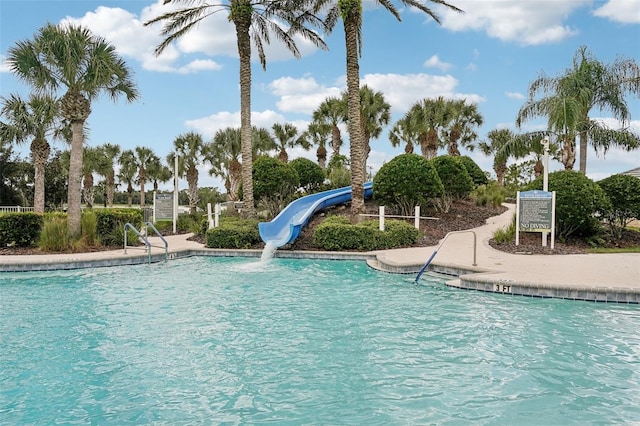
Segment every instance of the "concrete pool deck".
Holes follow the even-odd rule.
[[[498,216],[489,219],[486,225],[463,233],[451,234],[440,249],[430,265],[429,270],[451,276],[446,285],[465,289],[535,297],[547,297],[608,302],[631,303],[640,303],[640,253],[610,254],[548,255],[509,254],[494,249],[487,244],[495,230],[503,227],[511,221],[514,205]],[[40,255],[0,255],[0,272],[9,272],[82,268],[137,264],[149,262],[149,254],[138,248],[128,248],[125,255],[124,249],[86,253]],[[392,273],[417,274],[437,247],[433,246],[369,252],[316,252],[279,250],[274,257],[365,260],[372,268]],[[208,256],[232,256],[261,257],[262,250],[233,250],[207,249],[202,244],[188,240],[189,235],[166,236],[169,260],[199,255]],[[159,238],[152,237],[151,261],[156,262],[165,260],[165,251]],[[473,237],[475,233],[476,240],[475,266]]]

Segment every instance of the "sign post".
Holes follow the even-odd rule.
[[[519,245],[519,233],[521,230],[527,232],[540,232],[544,233],[549,232],[551,235],[551,249],[554,249],[555,237],[555,192],[532,190],[534,191],[517,192],[516,225],[516,246]],[[547,239],[543,239],[543,246],[546,246],[545,241]]]

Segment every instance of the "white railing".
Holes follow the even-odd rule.
[[[11,206],[10,206],[0,206],[0,213],[13,213],[30,212],[34,211],[34,207]]]
[[[385,206],[379,206],[379,214],[360,214],[360,216],[369,217],[375,217],[379,218],[379,227],[380,231],[385,231],[385,217],[392,218],[414,219],[414,228],[419,229],[420,224],[420,220],[440,220],[436,217],[426,217],[420,216],[420,206],[415,206],[415,212],[414,216],[390,215],[385,215]]]

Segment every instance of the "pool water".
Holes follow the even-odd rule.
[[[253,259],[197,257],[161,264],[38,273],[0,273],[0,424],[262,424],[392,425],[397,424],[628,424],[640,421],[640,311],[638,306],[540,299],[449,289],[440,278],[424,275],[420,285],[413,284],[413,277],[375,272],[363,262],[272,259],[266,263]]]

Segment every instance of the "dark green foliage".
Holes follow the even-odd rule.
[[[607,220],[614,235],[620,238],[624,229],[630,221],[636,218],[640,218],[640,179],[634,176],[617,174],[619,175],[613,175],[596,183],[603,189],[610,202],[610,207],[603,212],[604,216]]]
[[[505,200],[506,195],[506,191],[503,187],[499,187],[495,181],[488,184],[479,186],[473,191],[471,196],[475,201],[476,205],[481,206],[485,206],[489,205],[493,207],[499,207]]]
[[[339,216],[331,216],[326,219],[316,228],[313,236],[314,240],[314,245],[323,250],[334,251],[348,250],[365,251],[388,249],[413,245],[418,241],[419,231],[404,221],[390,220],[385,222],[385,231],[379,231],[379,221],[371,220],[355,225],[351,224],[347,217]]]
[[[319,165],[308,159],[300,157],[302,158],[297,158],[289,162],[289,165],[295,169],[299,178],[299,187],[303,188],[308,193],[316,192],[320,188],[324,181],[325,177],[324,171]]]
[[[32,247],[37,245],[44,222],[41,214],[29,212],[23,213],[10,213],[0,214],[0,246],[5,247],[10,245],[18,247]]]
[[[488,184],[488,178],[486,174],[477,164],[471,157],[467,156],[460,156],[459,159],[467,171],[473,182],[475,187]]]
[[[436,170],[430,161],[417,154],[407,153],[398,156],[382,166],[374,178],[373,183],[373,189],[374,197],[380,205],[398,206],[401,215],[412,215],[416,205],[427,206],[433,199],[443,196],[444,188]]]
[[[299,183],[299,177],[295,169],[290,165],[274,158],[263,156],[255,160],[253,164],[253,171],[254,199],[273,216],[280,212],[293,198],[298,187]]]
[[[458,156],[440,156],[435,158],[431,161],[435,168],[444,186],[444,193],[455,199],[467,198],[474,188],[474,184],[472,178]]]
[[[588,236],[596,234],[599,229],[599,222],[595,214],[605,211],[609,207],[609,202],[602,188],[580,172],[563,170],[548,174],[548,185],[549,191],[556,191],[556,235],[562,239],[572,235],[581,236]],[[526,189],[530,190],[534,189],[542,190],[544,180],[540,177],[530,184]]]
[[[259,233],[257,220],[249,219],[243,219],[232,216],[225,216],[221,222],[219,227],[210,229],[206,231],[206,247],[213,248],[240,249],[247,249],[256,244],[260,243],[261,239]]]
[[[96,209],[97,236],[101,244],[105,246],[120,246],[124,245],[124,234],[123,230],[126,223],[131,223],[139,231],[143,224],[143,211],[135,208],[128,208],[126,209]]]

